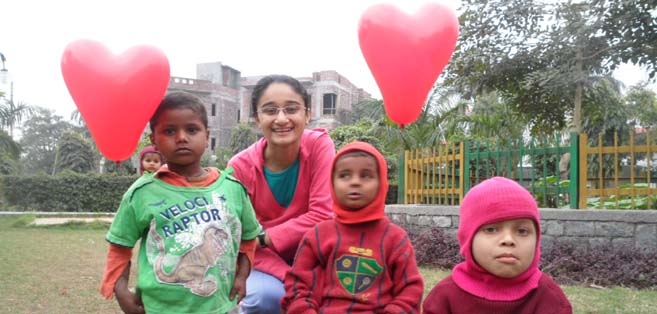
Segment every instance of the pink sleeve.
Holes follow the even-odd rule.
[[[267,234],[272,241],[276,250],[283,256],[289,255],[293,256],[300,241],[304,233],[320,222],[333,218],[330,184],[331,180],[330,168],[335,154],[334,144],[326,132],[318,137],[309,154],[309,162],[308,166],[310,174],[310,187],[305,187],[297,186],[297,189],[307,188],[309,197],[308,200],[308,211],[304,214],[273,227],[267,229]]]
[[[286,274],[290,268],[290,265],[281,257],[275,251],[270,248],[256,248],[254,267],[252,268],[271,275],[277,278],[282,282]]]

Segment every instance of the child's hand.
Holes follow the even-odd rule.
[[[243,253],[238,253],[236,273],[233,286],[231,292],[229,296],[230,300],[234,299],[237,294],[238,297],[238,303],[243,299],[246,293],[246,281],[249,275],[250,271],[250,263],[248,257]]]
[[[246,292],[246,278],[240,279],[236,276],[229,298],[231,299],[229,300],[234,300],[235,296],[239,297],[238,298],[237,300],[238,304],[245,296]]]
[[[145,314],[145,312],[141,298],[137,294],[130,291],[128,287],[128,283],[125,278],[121,277],[117,282],[115,288],[115,295],[121,309],[124,313],[129,314]]]

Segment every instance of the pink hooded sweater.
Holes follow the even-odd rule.
[[[513,180],[501,177],[495,177],[482,182],[470,190],[462,202],[460,212],[460,222],[457,234],[462,254],[466,261],[455,266],[452,275],[455,283],[462,289],[474,295],[488,300],[505,301],[520,299],[538,286],[542,273],[538,268],[540,257],[540,219],[537,205],[535,200],[529,192]],[[488,272],[477,264],[472,254],[472,240],[481,226],[496,222],[522,218],[527,218],[533,220],[537,229],[537,242],[533,261],[525,272],[513,278],[500,278]]]
[[[326,130],[322,129],[305,130],[301,138],[301,143],[299,155],[299,173],[295,193],[292,201],[287,208],[281,207],[274,197],[265,178],[264,171],[264,153],[267,143],[266,139],[262,138],[248,148],[234,156],[227,165],[235,169],[234,175],[246,187],[258,219],[272,242],[272,246],[265,248],[258,248],[256,252],[254,269],[270,274],[283,281],[286,273],[290,268],[300,241],[304,233],[320,222],[333,217],[330,185],[331,181],[330,170],[332,160],[335,154],[335,147]]]
[[[572,307],[560,287],[547,275],[542,273],[538,267],[540,259],[540,218],[536,202],[531,194],[524,188],[514,181],[503,177],[495,177],[482,182],[470,190],[462,202],[460,212],[460,222],[457,234],[462,254],[466,260],[455,267],[451,275],[434,287],[423,303],[423,313],[428,314],[448,313],[459,314],[485,313],[490,314],[506,313],[531,314],[572,314]],[[477,264],[472,255],[472,242],[481,225],[522,218],[532,219],[537,229],[537,240],[534,258],[527,270],[514,278],[501,278],[492,274]]]

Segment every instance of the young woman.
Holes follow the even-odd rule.
[[[292,77],[281,75],[272,75],[263,78],[255,85],[251,100],[252,111],[264,137],[232,158],[228,165],[236,170],[234,174],[246,187],[259,221],[266,230],[258,236],[259,247],[256,251],[254,267],[247,281],[247,295],[242,302],[242,310],[246,313],[280,313],[280,301],[285,293],[283,282],[285,274],[290,268],[300,240],[304,233],[319,222],[332,218],[330,186],[330,166],[335,153],[334,144],[324,129],[304,130],[310,119],[310,97],[301,83]]]

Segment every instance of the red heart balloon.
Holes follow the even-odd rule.
[[[82,117],[86,123],[101,153],[110,160],[119,161],[128,159],[135,150],[145,126],[164,96],[170,79],[169,63],[164,53],[155,47],[145,46],[135,46],[119,55],[115,55],[100,43],[89,40],[81,40],[70,43],[66,48],[61,59],[62,74],[68,89]]]
[[[440,4],[427,4],[411,17],[392,5],[380,4],[368,8],[361,17],[358,30],[360,48],[381,92],[387,114],[391,120],[403,126],[414,122],[420,114],[429,92],[449,60],[455,48],[458,35],[459,24],[455,14],[450,8]]]

